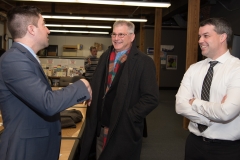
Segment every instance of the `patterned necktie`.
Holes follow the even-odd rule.
[[[210,93],[210,89],[212,81],[213,73],[213,67],[219,62],[217,61],[210,61],[209,64],[210,62],[210,66],[206,75],[203,82],[201,94],[201,99],[207,101],[209,101]],[[208,127],[204,125],[200,124],[198,124],[198,128],[200,132],[201,132],[205,131]]]

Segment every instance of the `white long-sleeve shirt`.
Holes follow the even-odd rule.
[[[219,62],[213,69],[214,71],[210,92],[210,98],[209,102],[201,100],[201,93],[203,81],[209,67],[210,66],[209,61],[213,61],[209,58],[205,59],[190,66],[184,75],[182,80],[181,85],[176,96],[176,112],[191,120],[188,127],[191,132],[198,136],[202,136],[208,138],[214,139],[233,140],[240,140],[240,73],[240,59],[233,57],[227,50],[227,52],[217,59],[215,60]],[[202,133],[198,131],[197,123],[203,124],[208,126],[207,130]],[[191,106],[189,103],[189,99],[195,98]],[[227,97],[224,103],[220,103],[226,94]]]

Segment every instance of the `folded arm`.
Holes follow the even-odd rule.
[[[187,118],[191,121],[196,123],[203,124],[209,126],[210,124],[210,120],[201,114],[200,114],[194,110],[193,109],[191,103],[190,105],[192,99],[196,98],[194,95],[193,91],[194,89],[192,85],[191,84],[191,76],[194,74],[190,72],[194,72],[191,67],[190,67],[186,73],[185,74],[182,80],[181,85],[176,95],[176,103],[175,105],[176,113],[181,115]]]
[[[240,71],[237,70],[231,74],[227,75],[228,81],[224,82],[227,84],[223,87],[227,87],[223,93],[217,93],[221,96],[221,94],[223,95],[219,100],[219,102],[209,102],[197,99],[192,102],[193,110],[202,115],[213,121],[222,123],[230,121],[236,117],[239,116],[240,112],[240,97],[239,99],[240,91]],[[220,90],[218,89],[220,88],[216,87],[212,89]]]

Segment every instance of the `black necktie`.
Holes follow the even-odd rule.
[[[206,75],[203,82],[201,94],[201,99],[207,101],[209,101],[210,93],[210,89],[212,81],[213,73],[213,67],[219,62],[217,61],[210,61],[209,64],[210,62],[210,66]],[[205,131],[208,127],[204,125],[200,124],[198,124],[198,128],[200,132],[201,132]]]

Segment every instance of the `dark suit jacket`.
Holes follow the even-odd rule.
[[[18,43],[13,43],[12,47],[0,59],[0,107],[2,114],[4,130],[0,140],[0,160],[58,160],[61,140],[61,129],[59,112],[64,110],[69,107],[74,105],[79,102],[89,99],[89,94],[83,82],[79,81],[61,90],[53,92],[45,75],[39,63],[27,49]]]
[[[156,108],[159,102],[159,91],[156,79],[156,73],[155,66],[151,58],[137,49],[135,45],[133,45],[126,61],[117,85],[116,94],[115,98],[113,101],[110,120],[109,131],[105,148],[99,158],[99,160],[140,160],[140,155],[143,135],[144,119],[154,108]],[[101,108],[101,104],[97,103],[103,98],[99,92],[102,87],[102,80],[106,80],[104,73],[108,73],[108,63],[110,52],[112,51],[112,47],[101,55],[98,65],[95,71],[91,82],[93,97],[91,105],[88,108],[86,115],[86,123],[82,139],[80,155],[80,160],[86,160],[90,153],[91,149],[94,144],[97,133],[99,133],[98,129],[98,112],[102,112]],[[110,93],[111,87],[109,91]]]

